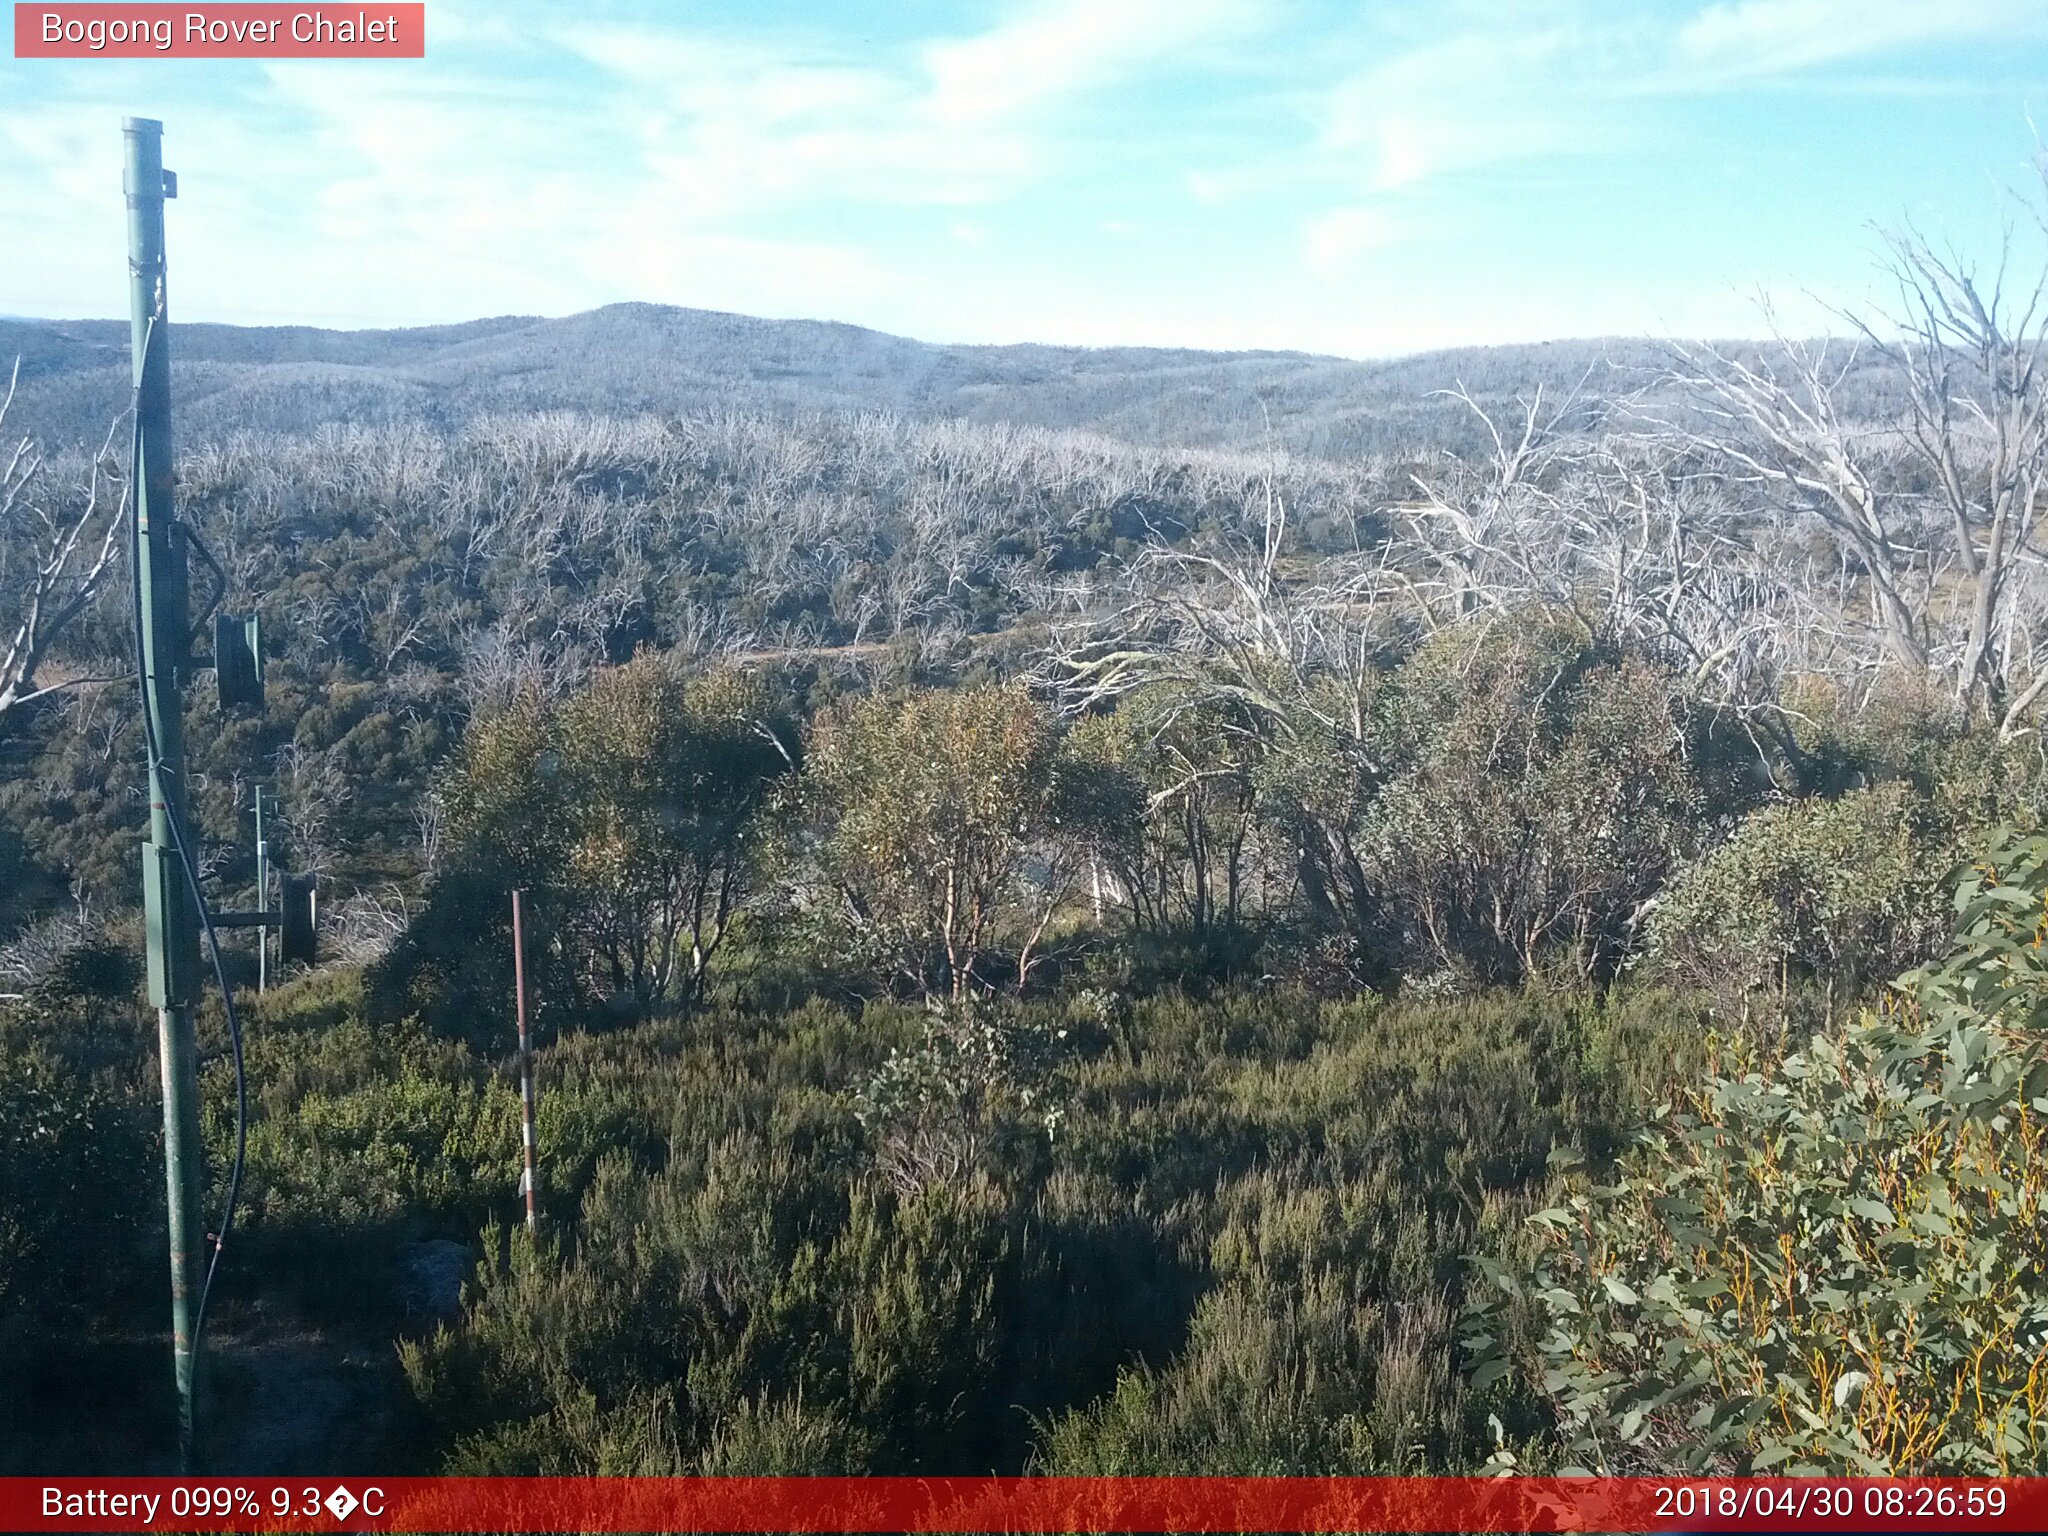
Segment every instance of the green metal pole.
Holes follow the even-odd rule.
[[[190,826],[184,813],[182,688],[190,666],[186,543],[174,515],[163,203],[174,186],[162,168],[160,122],[131,118],[123,122],[137,450],[133,495],[144,707],[154,747],[150,768],[150,833],[143,853],[149,989],[159,1013],[159,1049],[163,1092],[174,1359],[181,1468],[196,1471],[200,1384],[194,1316],[204,1272],[203,1171],[193,1007],[199,961],[199,927],[173,837],[172,825]]]

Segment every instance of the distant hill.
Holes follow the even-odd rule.
[[[442,427],[489,412],[565,409],[607,414],[682,413],[721,408],[799,412],[874,411],[1089,430],[1144,444],[1243,447],[1270,441],[1309,455],[1339,457],[1431,444],[1462,448],[1475,442],[1468,411],[1434,394],[1462,382],[1483,400],[1504,402],[1541,384],[1555,393],[1585,380],[1596,395],[1641,382],[1661,359],[1653,341],[1575,341],[1437,352],[1384,361],[1357,361],[1297,352],[1209,352],[1177,349],[935,345],[833,322],[769,319],[645,304],[621,304],[559,319],[504,317],[448,326],[356,331],[179,323],[172,334],[179,442],[187,446],[242,430],[301,431],[332,421],[417,421]],[[97,437],[124,402],[129,378],[127,322],[0,320],[0,369],[21,357],[22,387],[13,424],[53,441]]]

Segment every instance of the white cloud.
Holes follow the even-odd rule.
[[[1311,270],[1325,277],[1339,276],[1351,270],[1361,255],[1394,243],[1405,237],[1401,225],[1385,207],[1358,206],[1334,209],[1310,219],[1304,230],[1305,262]]]
[[[1335,85],[1322,101],[1320,142],[1350,183],[1376,193],[1415,187],[1445,175],[1557,154],[1602,153],[1627,144],[1640,129],[1640,101],[1644,96],[1731,89],[1764,79],[1956,41],[2048,37],[2048,5],[2038,0],[1717,0],[1685,14],[1618,0],[1535,0],[1512,10],[1446,4],[1439,13],[1450,25]]]
[[[1572,28],[1552,25],[1521,33],[1503,27],[1472,32],[1405,53],[1340,85],[1327,100],[1322,136],[1323,147],[1348,158],[1372,190],[1383,191],[1414,185],[1445,172],[1538,155],[1567,146],[1577,134],[1578,75],[1589,63],[1588,38]]]
[[[531,58],[492,34],[493,17],[481,10],[439,33],[489,44],[473,64],[372,66],[286,63],[251,72],[261,115],[284,130],[267,136],[265,183],[288,194],[242,211],[309,249],[288,268],[317,294],[308,310],[389,318],[391,309],[447,315],[511,309],[555,313],[625,297],[778,313],[839,313],[896,303],[918,280],[855,236],[855,222],[891,207],[987,205],[1051,170],[1078,130],[1076,103],[1247,25],[1261,13],[1254,0],[1128,0],[1122,5],[1041,0],[976,34],[884,49],[789,27],[757,37],[551,23],[537,34],[540,57],[557,47],[589,69],[501,67],[507,54]],[[208,304],[285,305],[291,292],[261,275]],[[954,246],[975,249],[991,239],[986,222],[963,216],[945,226]],[[242,268],[267,265],[243,231]]]
[[[705,218],[700,200],[682,195],[653,159],[632,154],[643,142],[629,113],[613,121],[546,87],[509,88],[443,75],[434,93],[422,93],[400,73],[341,72],[312,65],[277,67],[270,73],[280,101],[307,118],[328,178],[313,189],[297,235],[312,260],[299,266],[321,293],[323,310],[345,306],[380,315],[398,303],[445,316],[491,311],[559,313],[626,298],[785,313],[792,293],[832,295],[824,307],[869,296],[883,279],[878,263],[831,239],[770,237]],[[399,262],[363,262],[364,252],[397,253]],[[558,152],[561,144],[577,143],[581,157],[566,161]],[[608,138],[619,153],[599,152]]]
[[[1187,45],[1244,28],[1258,12],[1249,0],[1049,0],[974,38],[928,44],[922,55],[931,90],[923,108],[939,123],[975,123],[1010,117],[1080,91],[1103,88],[1135,69],[1167,59]]]
[[[2040,35],[2047,17],[2037,0],[1720,0],[1701,11],[1676,34],[1674,53],[1679,68],[1705,71],[1709,78],[1739,79],[1792,72],[1843,61],[1960,39]]]
[[[558,41],[637,90],[646,165],[704,217],[727,220],[819,199],[849,199],[881,204],[972,204],[990,201],[1051,170],[1075,98],[1105,89],[1141,70],[1170,62],[1186,50],[1249,25],[1260,13],[1253,0],[1043,0],[986,31],[855,64],[837,57],[826,44],[787,41],[775,47],[635,28],[562,28]]]
[[[2048,5],[2039,0],[1724,0],[1674,10],[1614,0],[1528,0],[1511,8],[1446,0],[1430,12],[1434,25],[1395,41],[1376,61],[1329,87],[1314,109],[1314,147],[1188,178],[1193,196],[1211,202],[1286,185],[1321,188],[1331,206],[1301,226],[1302,261],[1313,272],[1332,276],[1353,268],[1363,253],[1397,242],[1426,212],[1431,223],[1459,198],[1441,183],[1547,159],[1609,155],[1636,147],[1664,128],[1644,108],[1645,98],[1732,90],[1804,75],[1803,88],[1825,66],[1902,55],[1946,41],[2048,35]],[[1839,68],[1822,78],[1831,89],[1867,89],[1874,83]]]
[[[1466,27],[1390,55],[1339,82],[1317,103],[1315,143],[1291,154],[1270,179],[1327,187],[1334,203],[1301,227],[1301,259],[1309,271],[1332,278],[1353,271],[1362,255],[1410,238],[1432,195],[1432,184],[1446,177],[1613,144],[1616,132],[1599,82],[1635,29],[1625,18],[1599,26],[1591,4],[1566,2],[1531,4],[1511,19],[1452,6],[1445,14],[1466,19]],[[1258,173],[1241,170],[1233,176],[1212,175],[1198,191],[1218,198],[1259,185]]]

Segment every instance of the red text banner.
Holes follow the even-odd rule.
[[[0,1478],[0,1530],[21,1532],[206,1530],[226,1532],[978,1532],[1836,1532],[2048,1530],[2048,1479],[1526,1478],[633,1478],[433,1479],[429,1478]]]
[[[424,3],[314,4],[233,3],[188,5],[103,3],[14,4],[14,50],[16,58],[424,58],[426,9]]]

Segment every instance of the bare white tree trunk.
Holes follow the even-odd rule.
[[[92,603],[120,548],[128,484],[110,468],[110,454],[121,422],[117,419],[86,469],[86,484],[70,495],[52,486],[49,463],[34,442],[24,436],[0,461],[0,635],[0,730],[7,728],[9,715],[52,692],[86,683],[115,680],[126,673],[100,674],[87,667],[48,683],[42,675],[54,645]],[[20,371],[17,359],[4,398],[0,398],[0,434],[15,397]]]

